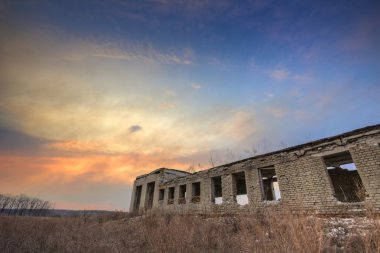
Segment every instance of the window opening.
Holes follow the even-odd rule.
[[[324,157],[324,161],[326,165],[328,174],[330,178],[335,195],[338,200],[342,202],[360,202],[365,200],[365,189],[359,174],[349,152],[343,152]]]
[[[174,203],[174,199],[175,187],[169,187],[168,198],[168,204],[172,204]]]
[[[277,201],[281,199],[281,194],[275,169],[274,167],[270,167],[268,168],[264,168],[260,169],[261,181],[263,200],[266,201],[272,201],[276,200]]]
[[[211,180],[212,186],[212,202],[216,204],[222,204],[222,185],[221,176],[216,176],[218,177],[212,177],[212,182]]]
[[[243,172],[238,172],[240,173],[236,173],[232,174],[234,182],[234,193],[237,204],[241,205],[245,205],[248,204],[248,200],[246,184],[245,173]]]
[[[185,204],[186,202],[186,184],[182,185],[180,185],[179,190],[179,196],[178,203],[181,204]]]
[[[196,182],[192,184],[192,195],[191,202],[195,203],[199,203],[200,201],[201,195],[200,197],[201,193],[200,182]]]
[[[160,189],[159,192],[159,201],[165,200],[164,199],[165,189]]]

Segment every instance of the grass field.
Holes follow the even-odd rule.
[[[380,225],[378,219],[365,217],[347,218],[321,218],[310,216],[279,215],[269,211],[265,213],[205,216],[201,215],[165,214],[155,213],[148,215],[131,216],[124,213],[117,213],[110,215],[68,218],[20,217],[0,217],[0,252],[147,252],[314,252],[380,252]]]

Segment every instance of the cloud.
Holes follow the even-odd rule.
[[[63,60],[73,62],[84,61],[92,58],[99,59],[106,59],[120,61],[138,62],[146,64],[168,64],[189,65],[193,63],[194,53],[191,49],[187,48],[179,49],[175,51],[161,51],[157,49],[149,43],[137,43],[126,40],[115,42],[99,39],[94,40],[72,34],[51,26],[41,25],[37,28],[31,28],[29,32],[18,33],[14,30],[20,29],[17,27],[0,27],[0,35],[5,38],[2,42],[7,50],[16,48],[18,49],[22,48],[31,52],[38,54],[46,59]],[[62,43],[62,37],[66,39]]]
[[[258,66],[254,58],[251,58],[248,63],[248,70],[253,72],[257,71],[258,67]]]
[[[261,129],[260,121],[257,118],[254,112],[249,112],[244,110],[240,110],[235,112],[229,117],[225,119],[223,124],[221,124],[222,128],[219,131],[231,138],[235,139],[235,141],[239,141],[243,140],[251,135],[260,131]]]
[[[288,70],[280,69],[274,69],[276,70],[271,70],[267,72],[270,77],[274,79],[282,81],[283,80],[287,79],[289,76],[290,72],[286,71]]]
[[[0,17],[4,16],[6,12],[7,8],[6,10],[7,6],[6,8],[6,3],[2,1],[0,1]]]
[[[133,47],[130,51],[119,48],[115,45],[107,45],[107,47],[101,44],[97,44],[99,45],[94,45],[97,49],[93,51],[90,51],[82,55],[77,55],[73,57],[73,55],[64,56],[65,59],[72,59],[74,60],[83,59],[87,57],[103,58],[116,60],[137,61],[144,63],[153,63],[176,64],[180,64],[187,65],[192,64],[191,58],[187,55],[179,55],[172,53],[165,53],[159,52],[151,46],[147,47],[140,46],[138,47]]]
[[[230,59],[213,57],[207,57],[206,60],[208,65],[215,69],[226,72],[231,72],[231,71],[239,69],[239,65],[231,61]]]
[[[196,90],[198,90],[202,88],[202,85],[201,85],[197,83],[192,83],[191,85],[191,89],[192,88]]]
[[[43,151],[45,146],[53,142],[52,141],[42,138],[31,136],[16,130],[8,129],[9,128],[0,127],[0,154],[15,154],[32,155],[39,154]]]
[[[176,104],[173,102],[163,102],[159,104],[159,108],[162,110],[167,110],[174,109],[176,108]]]
[[[278,118],[282,118],[287,114],[287,110],[284,109],[280,107],[270,107],[266,109],[267,113],[273,117]]]
[[[292,76],[292,79],[301,83],[309,83],[313,81],[313,79],[310,75],[306,74],[296,74]]]
[[[35,157],[14,155],[10,156],[0,155],[0,192],[14,194],[26,193],[35,196],[47,196],[47,199],[57,204],[56,207],[66,206],[70,203],[70,208],[79,208],[79,204],[84,205],[88,205],[96,203],[107,209],[124,208],[129,207],[128,189],[130,189],[136,176],[149,172],[156,168],[165,166],[173,168],[180,168],[185,169],[187,164],[179,162],[167,153],[158,153],[147,155],[139,153],[127,153],[118,155],[79,155],[75,157],[59,156],[39,156]],[[107,199],[114,198],[113,194],[116,194],[118,200],[106,207]],[[93,189],[103,189],[95,200],[93,194]],[[119,188],[116,192],[111,189]]]
[[[361,52],[365,51],[370,52],[373,50],[377,50],[380,42],[380,37],[378,36],[380,28],[380,21],[377,17],[375,18],[368,17],[358,20],[349,30],[348,34],[344,35],[342,39],[337,42],[337,47],[344,50],[351,51],[361,51]]]
[[[307,112],[303,110],[297,110],[293,112],[296,118],[299,119],[303,120],[307,120],[313,117],[311,116],[313,115],[311,115]]]
[[[177,93],[173,90],[170,89],[166,90],[164,94],[166,95],[164,96],[171,97],[176,97],[177,95]]]
[[[130,133],[134,133],[142,130],[142,127],[138,125],[134,125],[129,128]]]

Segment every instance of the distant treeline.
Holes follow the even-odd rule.
[[[125,213],[126,212],[118,211],[96,210],[70,210],[56,209],[52,209],[44,216],[55,217],[88,217],[92,216],[111,215],[116,215],[121,213]]]
[[[54,208],[53,203],[37,198],[31,197],[24,195],[6,195],[0,194],[0,215],[11,216],[23,216],[27,215],[34,216],[44,216],[49,213],[50,210]]]

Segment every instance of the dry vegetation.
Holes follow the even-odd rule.
[[[132,217],[122,213],[117,213],[113,215],[92,217],[60,218],[25,217],[0,217],[0,246],[1,252],[309,252],[380,252],[380,226],[377,219],[361,217],[351,218],[325,218],[285,215],[281,215],[270,212],[264,213],[216,216],[168,214],[154,214]]]

